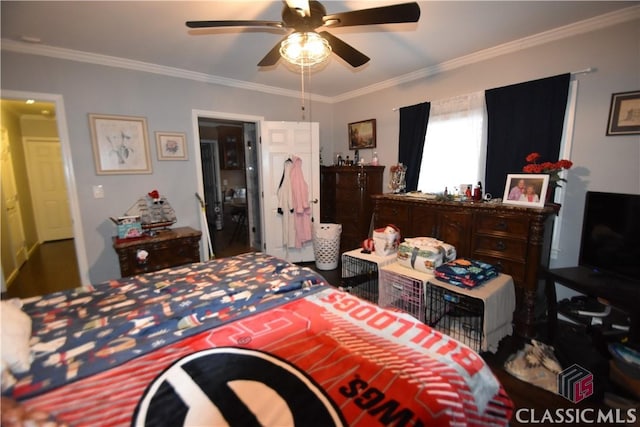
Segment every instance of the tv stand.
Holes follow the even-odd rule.
[[[602,298],[608,301],[611,305],[624,311],[630,316],[631,321],[629,335],[630,342],[640,342],[640,314],[637,308],[640,298],[640,283],[618,278],[609,274],[597,272],[587,267],[569,267],[565,268],[549,269],[545,271],[545,290],[548,303],[548,310],[549,336],[553,337],[557,323],[557,314],[555,282],[589,296]]]

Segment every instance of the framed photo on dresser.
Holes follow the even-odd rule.
[[[503,201],[504,204],[518,205],[528,207],[544,207],[548,190],[549,178],[549,174],[508,174],[505,186]]]

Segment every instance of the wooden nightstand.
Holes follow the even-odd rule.
[[[118,255],[121,273],[122,277],[129,276],[200,261],[200,250],[199,243],[201,236],[201,232],[189,227],[179,227],[159,231],[153,236],[129,239],[123,239],[113,238],[113,246]],[[140,252],[145,250],[148,254],[144,260],[139,256]]]

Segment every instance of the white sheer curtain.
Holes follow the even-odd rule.
[[[559,158],[566,159],[571,159],[576,107],[579,82],[573,76],[569,86],[568,98],[566,110]],[[560,238],[562,229],[564,225],[575,219],[573,218],[566,218],[564,209],[560,209],[553,226],[552,243],[550,256],[551,260],[557,260],[561,251]],[[561,187],[557,188],[554,197],[554,202],[559,203],[561,206],[565,201],[567,182]],[[565,170],[560,173],[561,177],[567,179],[567,171]]]
[[[443,100],[431,102],[431,107],[418,183],[418,190],[430,193],[442,193],[446,187],[451,194],[462,184],[476,184],[484,179],[486,159],[486,130],[487,124],[484,91],[480,91]]]

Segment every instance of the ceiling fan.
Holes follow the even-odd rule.
[[[271,66],[277,63],[281,56],[281,45],[293,36],[314,37],[320,36],[324,44],[330,46],[326,55],[332,51],[353,67],[358,67],[368,62],[370,58],[339,38],[326,31],[317,32],[316,29],[381,24],[417,22],[420,16],[420,9],[416,2],[406,3],[339,13],[327,15],[325,7],[319,2],[314,0],[286,0],[282,13],[282,21],[246,20],[226,20],[190,21],[186,22],[187,27],[192,28],[233,27],[257,27],[290,29],[294,31],[276,44],[257,65],[260,66]]]

